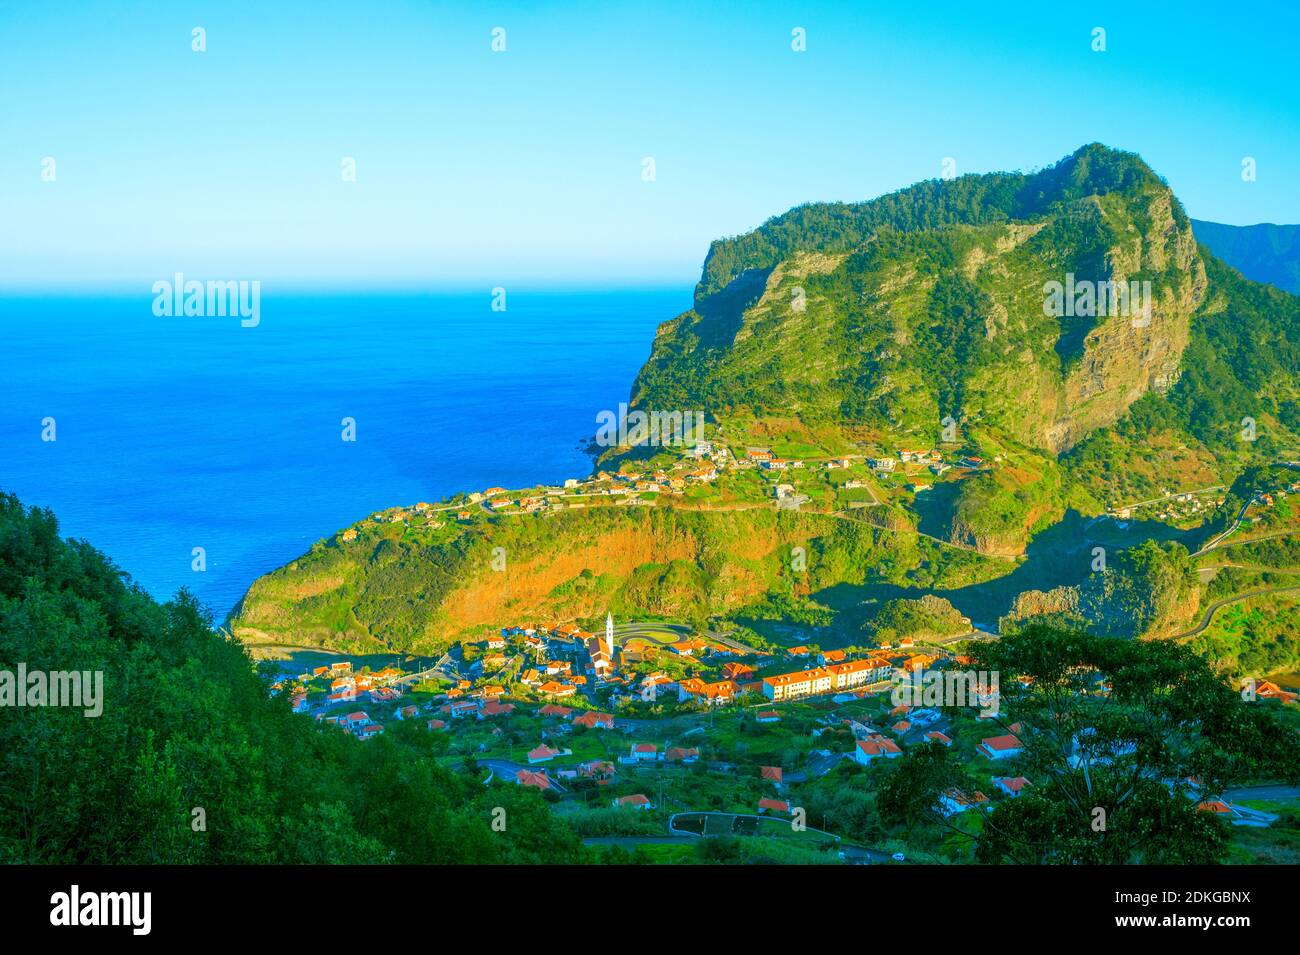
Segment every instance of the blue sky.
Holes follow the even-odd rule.
[[[1293,70],[1300,15],[1293,4],[1169,4],[1164,10],[1135,10],[1133,3],[1089,3],[1068,11],[967,3],[832,4],[566,3],[92,3],[7,1],[0,6],[0,287],[138,287],[179,270],[198,278],[256,278],[282,287],[679,284],[694,282],[711,238],[741,232],[801,201],[868,198],[939,174],[943,157],[954,157],[958,173],[1042,167],[1092,140],[1139,151],[1173,186],[1193,216],[1232,223],[1300,222],[1300,93]],[[341,181],[342,157],[356,158],[357,182]],[[191,29],[206,29],[207,52],[191,51]],[[491,30],[505,27],[507,51],[492,53]],[[806,28],[807,52],[790,50],[794,27]],[[1241,160],[1256,159],[1257,181],[1242,182]],[[44,156],[56,159],[56,181],[40,180]],[[642,158],[655,158],[656,181],[642,181]],[[1106,52],[1090,48],[1096,26],[1106,28]]]

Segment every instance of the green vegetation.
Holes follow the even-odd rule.
[[[498,518],[460,528],[452,539],[424,539],[419,532],[376,521],[359,524],[355,538],[317,543],[305,556],[255,582],[229,625],[245,641],[327,646],[345,650],[388,649],[416,652],[438,651],[460,637],[479,638],[486,629],[537,619],[602,618],[608,608],[620,617],[688,620],[703,627],[714,614],[754,620],[792,617],[813,623],[826,619],[826,609],[809,601],[809,596],[845,583],[859,585],[868,580],[918,586],[960,586],[1005,572],[1005,565],[851,519],[772,509],[703,511],[658,507],[564,511],[544,517]],[[504,571],[493,570],[492,555],[498,546],[508,555]]]
[[[886,601],[877,613],[863,627],[878,644],[898,645],[904,638],[925,640],[942,638],[970,632],[970,623],[948,600],[932,595],[926,595],[918,599],[901,599]]]
[[[47,510],[26,511],[12,495],[0,495],[0,670],[103,671],[103,715],[87,718],[81,709],[58,707],[8,709],[0,725],[0,863],[565,863],[586,858],[575,833],[552,814],[539,794],[515,786],[485,788],[477,778],[447,770],[433,756],[434,738],[410,723],[365,743],[291,713],[287,699],[270,699],[240,643],[214,634],[207,614],[184,591],[164,606],[154,602],[85,542],[60,540],[56,519]],[[505,833],[492,830],[492,810],[504,806],[511,822]]]
[[[1196,809],[1199,797],[1187,780],[1198,779],[1205,793],[1219,793],[1232,784],[1257,779],[1300,780],[1300,749],[1293,731],[1278,723],[1269,704],[1249,704],[1212,672],[1206,662],[1186,648],[1172,642],[1119,640],[1044,627],[1030,627],[1016,635],[970,649],[977,668],[1030,678],[1002,681],[997,733],[1018,722],[1023,753],[995,764],[998,775],[1023,775],[1031,781],[1018,798],[995,801],[976,827],[965,824],[978,812],[949,817],[938,811],[940,794],[955,787],[965,792],[985,783],[983,766],[954,759],[951,751],[936,744],[913,748],[901,759],[878,798],[881,819],[914,835],[948,833],[969,859],[983,863],[1062,864],[1206,864],[1224,860],[1230,839],[1225,824]]]

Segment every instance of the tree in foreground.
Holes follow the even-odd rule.
[[[879,797],[885,822],[906,828],[937,827],[972,845],[975,861],[986,863],[1057,864],[1200,864],[1221,862],[1227,847],[1226,831],[1211,812],[1198,811],[1198,804],[1233,785],[1262,780],[1300,781],[1300,747],[1293,732],[1277,722],[1264,706],[1247,702],[1198,655],[1173,642],[1120,640],[1044,626],[1031,626],[1021,632],[970,650],[976,669],[999,673],[1000,697],[997,717],[987,721],[991,735],[1016,735],[1025,750],[999,772],[1030,779],[1020,796],[998,801],[975,826],[940,808],[943,793],[971,785],[965,770],[937,743],[915,748],[900,761]]]

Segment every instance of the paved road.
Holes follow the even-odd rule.
[[[841,761],[851,758],[851,754],[841,753],[832,753],[825,756],[817,756],[810,759],[802,770],[785,774],[784,779],[790,783],[801,783],[824,776],[838,765]]]
[[[520,770],[527,769],[533,771],[546,771],[546,765],[530,766],[495,757],[476,759],[476,763],[479,767],[489,769],[496,778],[503,781],[512,782],[516,781],[517,775]],[[563,793],[568,791],[547,771],[547,776],[556,792]]]
[[[1202,548],[1192,555],[1193,558],[1198,557],[1217,547],[1222,541],[1238,529],[1250,505],[1251,501],[1248,500],[1229,527],[1210,541],[1205,544]]]
[[[1245,800],[1288,801],[1300,799],[1300,786],[1276,785],[1260,785],[1229,788],[1221,794],[1226,801],[1237,802]]]
[[[1204,631],[1210,624],[1215,613],[1225,605],[1259,596],[1283,592],[1300,591],[1300,585],[1289,585],[1291,586],[1264,588],[1250,591],[1237,595],[1218,600],[1207,607],[1198,626],[1192,629],[1176,635],[1172,638],[1178,640],[1187,640]]]

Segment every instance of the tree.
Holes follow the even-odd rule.
[[[1300,751],[1295,736],[1262,708],[1246,702],[1189,649],[1171,642],[1127,641],[1034,624],[1021,632],[970,650],[976,669],[998,673],[1001,692],[999,715],[988,723],[1017,736],[1026,750],[1004,773],[1025,775],[1031,782],[1018,798],[997,801],[977,833],[963,833],[974,845],[975,860],[988,863],[1199,864],[1221,861],[1228,841],[1220,823],[1211,814],[1197,811],[1197,802],[1234,784],[1254,779],[1300,780]],[[881,812],[892,825],[957,827],[937,810],[940,793],[967,781],[940,746],[916,747],[903,758],[881,795]]]

